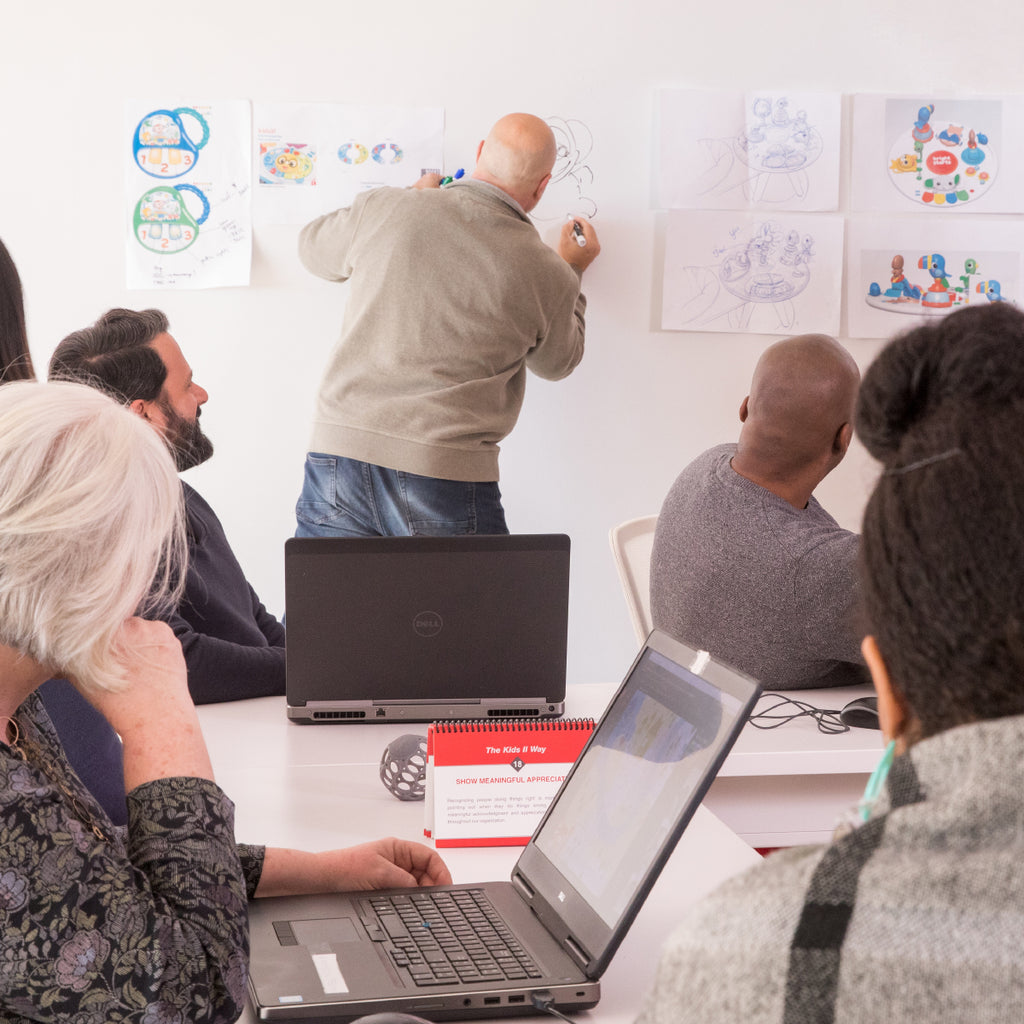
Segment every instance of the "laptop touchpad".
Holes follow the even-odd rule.
[[[293,934],[299,945],[312,946],[319,944],[358,941],[360,937],[355,926],[349,917],[323,919],[293,920],[290,923]]]

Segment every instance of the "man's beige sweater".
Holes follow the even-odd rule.
[[[578,273],[544,242],[518,204],[497,187],[470,178],[439,189],[381,188],[360,194],[351,206],[321,217],[302,229],[299,254],[308,270],[328,280],[349,282],[340,340],[331,355],[320,388],[310,450],[431,477],[481,482],[498,480],[498,444],[514,427],[522,404],[527,367],[542,378],[557,380],[571,373],[584,354],[584,302]]]

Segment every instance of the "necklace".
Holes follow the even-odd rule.
[[[64,774],[60,769],[37,745],[22,737],[22,731],[16,718],[10,717],[6,719],[7,727],[5,732],[8,737],[13,731],[13,737],[7,740],[8,747],[23,762],[31,765],[41,772],[50,782],[56,786],[69,803],[79,821],[88,826],[98,840],[108,842],[111,838],[96,820],[78,796],[64,780]]]

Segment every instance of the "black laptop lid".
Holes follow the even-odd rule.
[[[286,542],[287,690],[289,705],[367,699],[375,701],[426,701],[537,696],[561,702],[565,691],[570,540],[566,535],[474,535],[450,537],[291,539]]]
[[[740,732],[760,692],[759,684],[741,673],[655,630],[649,637],[601,721],[517,863],[512,879],[548,928],[579,961],[590,978],[601,976]]]

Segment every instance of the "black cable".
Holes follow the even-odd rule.
[[[571,1018],[562,1013],[553,1007],[554,997],[550,990],[535,990],[530,995],[531,1001],[534,1007],[542,1012],[546,1012],[570,1024],[574,1024]]]
[[[851,727],[839,720],[840,710],[818,708],[805,702],[793,699],[778,693],[762,694],[761,701],[774,697],[775,703],[756,711],[749,717],[749,723],[757,729],[774,729],[803,717],[809,717],[815,719],[819,731],[826,734],[839,734],[849,731]],[[788,706],[797,709],[781,713],[776,713]]]

